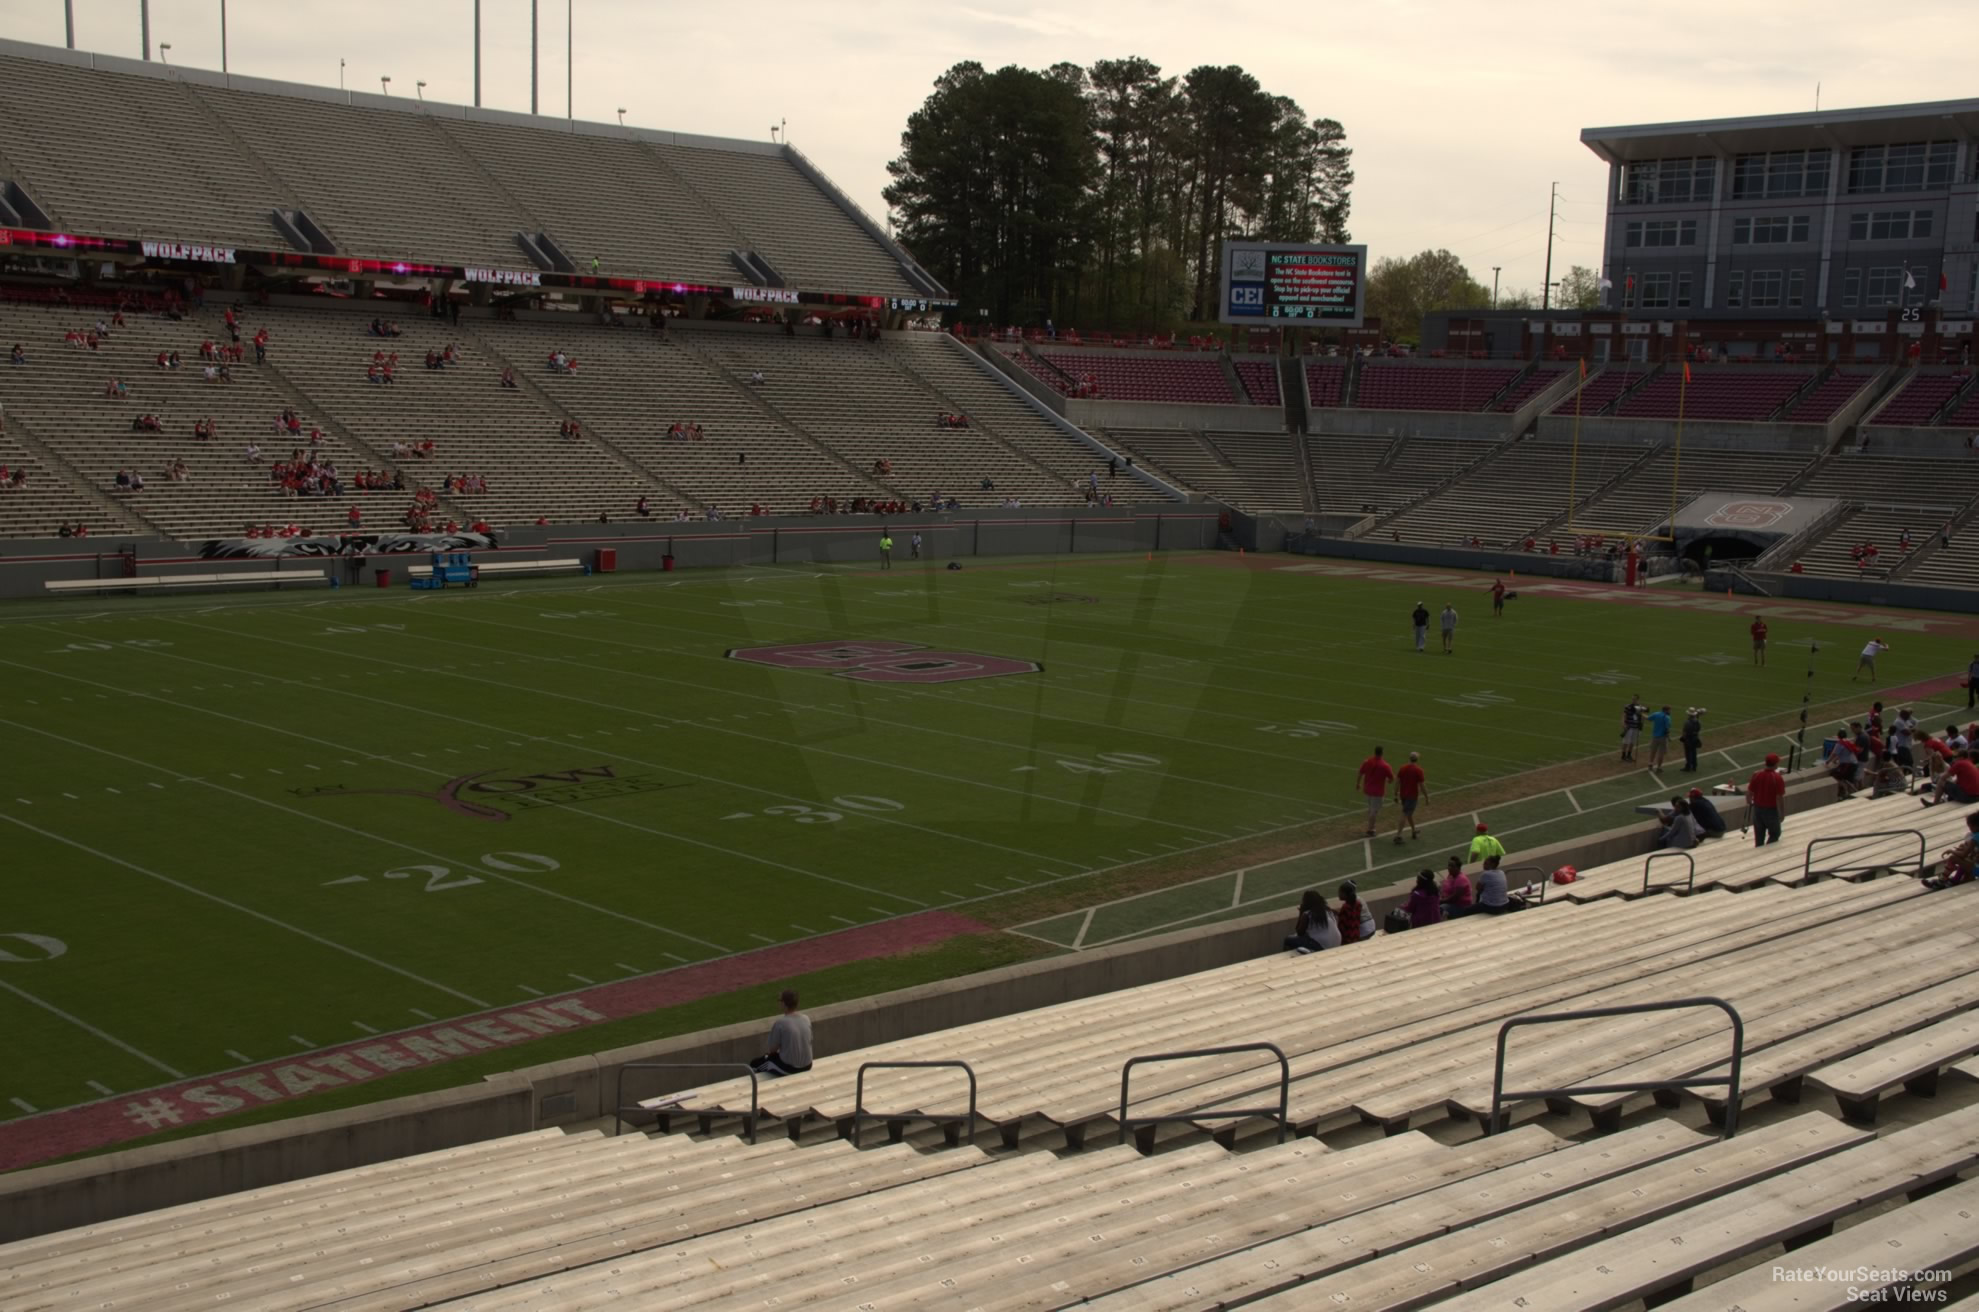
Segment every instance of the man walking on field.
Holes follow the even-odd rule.
[[[1750,627],[1752,641],[1753,663],[1762,667],[1766,665],[1768,626],[1763,618],[1755,618]]]
[[[1495,579],[1490,588],[1494,618],[1502,618],[1507,589],[1503,579]]]
[[[1394,844],[1403,844],[1402,830],[1406,825],[1414,839],[1420,836],[1414,820],[1414,815],[1419,801],[1426,801],[1429,795],[1426,785],[1426,776],[1419,764],[1419,753],[1411,751],[1407,762],[1396,774],[1396,791],[1400,814]]]
[[[1426,637],[1430,618],[1430,614],[1423,602],[1419,601],[1411,616],[1414,633],[1415,650],[1420,653],[1426,650]]]
[[[1453,654],[1454,637],[1458,620],[1458,614],[1452,605],[1446,603],[1441,613],[1440,620],[1442,647],[1445,654]]]
[[[1855,682],[1858,676],[1866,669],[1873,684],[1876,680],[1876,671],[1875,664],[1877,656],[1891,647],[1879,637],[1874,637],[1862,650],[1855,672],[1851,677],[1851,682]]]
[[[1376,744],[1371,755],[1361,763],[1357,776],[1358,784],[1366,800],[1367,809],[1366,836],[1376,835],[1376,821],[1390,782],[1394,777],[1394,770],[1384,759],[1382,746]]]

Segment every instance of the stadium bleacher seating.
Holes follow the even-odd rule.
[[[1648,374],[1650,367],[1636,362],[1626,362],[1608,366],[1591,375],[1586,382],[1569,392],[1549,413],[1556,415],[1592,417],[1600,414],[1619,397],[1641,382]]]
[[[1915,547],[1921,547],[1965,504],[1979,494],[1979,461],[1970,456],[1866,453],[1858,447],[1847,449],[1820,465],[1794,489],[1800,493],[1865,503],[1797,558],[1803,573],[1855,579],[1863,572],[1850,550],[1870,542],[1878,548],[1877,571],[1887,571],[1901,562],[1900,534],[1908,529]],[[1928,571],[1921,580],[1971,587],[1979,582],[1958,569],[1959,555],[1951,555],[1941,563],[1923,562]]]
[[[1680,453],[1671,445],[1660,450],[1620,488],[1575,510],[1575,521],[1623,532],[1646,532],[1668,520],[1673,500],[1679,509],[1692,498],[1706,491],[1765,493],[1781,490],[1814,459],[1809,453],[1749,452],[1732,449],[1693,449]],[[1582,443],[1584,454],[1592,444]]]
[[[1304,372],[1309,405],[1316,408],[1338,407],[1342,402],[1348,366],[1345,362],[1309,360],[1305,363]]]
[[[1232,361],[1246,395],[1253,404],[1275,406],[1283,404],[1277,362],[1273,360],[1240,360]]]
[[[1494,412],[1514,413],[1528,401],[1553,385],[1567,372],[1563,366],[1551,365],[1535,365],[1499,401],[1490,407]]]
[[[1179,429],[1105,429],[1108,442],[1133,455],[1138,464],[1182,487],[1246,510],[1261,510],[1271,503],[1297,503],[1297,490],[1289,486],[1292,472],[1288,460],[1285,489],[1255,485],[1249,471],[1238,467],[1235,462],[1195,430]]]
[[[1694,367],[1687,386],[1682,368],[1667,368],[1621,402],[1614,412],[1618,417],[1676,419],[1680,413],[1688,420],[1755,422],[1770,419],[1796,393],[1815,380],[1812,370],[1776,370],[1745,367]]]
[[[1749,1298],[1782,1242],[1848,1267],[1901,1238],[1907,1259],[1967,1262],[1979,1145],[1979,1102],[1925,1096],[1979,1046],[1979,978],[1965,950],[1979,935],[1979,898],[1970,887],[1931,893],[1914,875],[1915,840],[1860,836],[1918,826],[1932,855],[1964,822],[1964,807],[1918,813],[1912,796],[1838,803],[1789,816],[1789,842],[1756,849],[1732,836],[1697,848],[1695,891],[1643,890],[1642,856],[1592,868],[1516,917],[1474,917],[1308,957],[1277,955],[821,1058],[811,1072],[763,1084],[761,1140],[539,1131],[186,1204],[0,1246],[0,1283],[11,1303],[53,1296],[100,1305],[403,1308],[416,1306],[738,1308],[802,1295],[859,1306],[1174,1308],[1312,1305],[1586,1307],[1647,1300],[1716,1308]],[[1726,998],[1745,1021],[1740,1133],[1724,1140],[1681,1119],[1689,1107],[1725,1119],[1723,1087],[1651,1099],[1594,1090],[1515,1100],[1499,1134],[1411,1130],[1425,1113],[1489,1119],[1497,1027],[1514,1016],[1702,996]],[[1730,1043],[1722,1016],[1701,1009],[1573,1021],[1516,1038],[1505,1071],[1512,1089],[1687,1079],[1724,1070]],[[1223,1045],[1255,1034],[1276,1041],[1290,1060],[1289,1119],[1305,1136],[1280,1143],[1255,1113],[1216,1123],[1202,1114],[1276,1098],[1276,1063],[1246,1051],[1140,1068],[1129,1114],[1182,1118],[1114,1147],[1121,1064],[1137,1053]],[[978,1078],[977,1131],[947,1151],[913,1125],[960,1108],[953,1069],[892,1070],[878,1093],[890,1109],[859,1143],[848,1141],[857,1070],[866,1061],[966,1059]],[[747,1109],[749,1086],[725,1080],[669,1098],[664,1131]],[[1803,883],[1809,839],[1838,838],[1813,864],[1903,872]],[[1796,1099],[1834,1096],[1853,1122]]]
[[[723,285],[749,281],[727,257],[732,250],[755,251],[792,287],[917,297],[926,293],[904,274],[897,255],[800,170],[788,148],[759,142],[696,140],[590,124],[565,127],[463,118],[461,109],[242,79],[227,86],[162,65],[125,71],[10,53],[0,57],[0,105],[15,128],[6,149],[19,181],[57,221],[85,232],[287,249],[270,211],[302,209],[345,254],[391,259],[448,260],[522,270],[534,267],[515,235],[545,233],[577,264],[595,258],[615,271]],[[182,186],[131,186],[130,179],[159,171]],[[151,130],[133,135],[132,120]]]
[[[1485,364],[1436,365],[1424,363],[1402,363],[1371,359],[1362,362],[1355,397],[1356,408],[1375,410],[1481,411],[1523,371],[1519,365]]]
[[[1230,405],[1238,402],[1217,358],[1182,355],[1134,355],[1121,352],[1078,352],[1042,347],[1038,354],[1076,382],[1090,376],[1097,384],[1100,399]]]
[[[1263,513],[1298,513],[1304,509],[1304,497],[1292,437],[1279,433],[1262,433],[1211,431],[1204,434],[1205,440],[1244,475],[1253,491],[1254,499],[1239,508]]]
[[[1571,444],[1529,440],[1511,444],[1452,486],[1377,528],[1377,533],[1427,545],[1450,546],[1477,536],[1490,546],[1517,545],[1540,524],[1566,511],[1569,488],[1582,499],[1644,454],[1642,447],[1582,443],[1577,458]],[[1447,444],[1424,439],[1406,443],[1404,455],[1421,448],[1439,448]]]
[[[1782,422],[1824,424],[1853,400],[1856,395],[1877,377],[1873,372],[1836,371],[1821,380],[1811,391],[1792,406],[1782,418]]]
[[[1945,372],[1917,372],[1893,389],[1890,395],[1865,419],[1865,424],[1888,426],[1917,426],[1931,423],[1934,417],[1971,378],[1970,371],[1960,370]]]

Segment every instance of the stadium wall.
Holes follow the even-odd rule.
[[[1707,422],[1686,422],[1682,436],[1686,447],[1773,452],[1803,451],[1810,457],[1824,448],[1829,439],[1829,426],[1812,424]],[[1673,440],[1677,429],[1670,419],[1593,418],[1583,417],[1577,421],[1570,415],[1545,415],[1538,420],[1538,437],[1545,441],[1571,442],[1577,430],[1581,441],[1602,444],[1652,446]]]
[[[1618,582],[1622,563],[1601,558],[1562,556],[1508,550],[1447,548],[1407,543],[1385,542],[1371,538],[1352,539],[1300,533],[1287,537],[1284,550],[1297,554],[1484,572],[1519,572],[1539,576],[1576,579],[1606,583]]]
[[[1786,573],[1747,574],[1714,570],[1706,574],[1706,590],[1714,592],[1728,589],[1749,595],[1765,595],[1784,600],[1814,600],[1861,606],[1879,606],[1972,613],[1972,592],[1897,581],[1842,578]]]
[[[1505,413],[1393,410],[1370,410],[1331,407],[1312,409],[1309,413],[1309,430],[1322,435],[1349,435],[1386,438],[1457,438],[1475,440],[1502,440],[1515,436],[1514,415]]]
[[[476,1084],[17,1171],[0,1178],[0,1242],[539,1128],[589,1126],[614,1113],[622,1068],[641,1062],[743,1062],[760,1052],[765,1020],[688,1034],[490,1076]],[[1293,912],[1290,897],[1281,908],[1089,951],[1067,954],[865,998],[808,1008],[819,1053],[845,1052],[1276,954]],[[1650,852],[1654,829],[1646,821],[1511,856],[1513,867],[1595,866]],[[1794,783],[1787,796],[1788,834],[1794,817],[1834,801],[1833,785],[1819,775]],[[628,1101],[692,1087],[716,1071],[671,1079],[635,1076],[623,1089]],[[1362,893],[1378,920],[1405,899],[1413,879]],[[925,1056],[932,1060],[955,1055],[931,1041]],[[1131,1051],[1105,1057],[1125,1063]]]
[[[505,560],[574,559],[592,567],[601,548],[616,551],[619,571],[663,570],[670,555],[678,569],[784,564],[853,564],[877,561],[877,539],[883,528],[894,533],[904,558],[908,533],[922,532],[928,558],[988,558],[1000,556],[1213,549],[1217,544],[1218,507],[1201,505],[1160,509],[1079,509],[987,510],[967,515],[840,516],[685,523],[642,522],[568,525],[502,531],[498,558]],[[377,587],[380,573],[390,573],[392,586],[402,584],[407,566],[425,564],[425,552],[364,557],[296,556],[214,559],[204,554],[206,543],[172,541],[152,536],[105,534],[80,549],[74,539],[8,541],[0,544],[0,598],[46,597],[48,581],[124,578],[124,551],[135,552],[139,575],[269,573],[272,586],[284,571],[330,571],[342,586]]]

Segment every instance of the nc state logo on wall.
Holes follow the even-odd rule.
[[[1039,672],[1043,667],[1036,662],[970,652],[929,649],[923,644],[891,640],[829,640],[728,650],[728,658],[785,669],[817,670],[865,682],[912,684],[943,683]]]
[[[1741,500],[1724,502],[1706,518],[1706,524],[1716,527],[1758,529],[1771,527],[1789,515],[1793,508],[1792,503],[1782,501]]]

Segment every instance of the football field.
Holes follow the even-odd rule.
[[[1277,904],[1310,880],[1440,862],[1480,815],[1531,843],[1626,821],[1635,802],[1674,790],[1612,760],[1624,700],[1707,706],[1705,781],[1744,775],[1813,697],[1810,740],[1877,694],[1848,676],[1869,635],[1892,642],[1878,677],[1942,717],[1966,699],[1954,685],[1975,647],[1973,619],[1517,580],[1522,595],[1494,620],[1482,577],[1276,557],[1210,554],[861,568],[787,568],[494,584],[482,589],[23,603],[0,609],[0,852],[1,1168],[112,1143],[461,1082],[482,1073],[769,1012],[781,980],[803,978],[812,1006],[1039,953],[1070,950]],[[1362,843],[1353,769],[1377,741],[1396,762],[1420,750],[1432,790],[1421,844]],[[1461,612],[1455,654],[1413,651],[1407,616],[1417,600]],[[1771,611],[1771,664],[1752,665],[1745,625]]]

